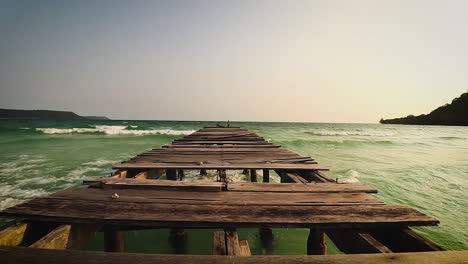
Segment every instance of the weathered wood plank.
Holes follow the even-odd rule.
[[[292,206],[256,206],[234,205],[188,204],[180,204],[176,205],[161,203],[147,203],[123,201],[109,197],[107,201],[97,203],[91,200],[79,199],[69,200],[63,199],[55,200],[51,198],[38,198],[27,203],[10,208],[0,213],[4,217],[67,223],[91,223],[96,222],[113,225],[189,227],[201,227],[214,228],[222,226],[227,227],[329,227],[368,228],[391,226],[436,225],[438,221],[415,210],[404,206],[360,205],[342,205],[330,206],[314,205]]]
[[[224,183],[216,182],[183,181],[163,180],[154,180],[150,179],[146,180],[128,179],[113,179],[106,177],[90,177],[83,180],[83,184],[107,189],[142,189],[165,190],[197,191],[213,192],[217,192],[221,191],[225,187]]]
[[[305,184],[299,183],[234,183],[228,183],[227,188],[228,191],[245,192],[304,192],[317,193],[321,192],[330,193],[334,192],[341,193],[358,193],[362,192],[367,193],[377,193],[376,189],[360,183],[345,184],[327,183],[322,183],[318,184],[312,183]]]
[[[0,259],[2,259],[2,263],[11,264],[15,263],[58,264],[87,264],[85,263],[120,264],[136,263],[143,264],[157,263],[168,264],[204,264],[208,263],[217,264],[282,264],[286,263],[303,264],[322,263],[339,264],[370,264],[379,263],[384,264],[388,263],[397,264],[422,263],[427,264],[468,264],[468,250],[462,251],[448,251],[409,253],[371,254],[339,255],[293,256],[254,256],[248,257],[226,256],[198,255],[175,255],[153,254],[129,253],[111,253],[95,251],[59,250],[37,249],[17,247],[0,247]]]
[[[329,170],[317,164],[309,164],[305,163],[301,164],[277,163],[246,163],[242,164],[240,163],[236,164],[222,163],[215,164],[209,163],[196,164],[196,163],[191,164],[177,163],[155,163],[144,162],[140,163],[125,163],[119,164],[114,166],[113,169],[157,169],[161,168],[170,169],[192,169],[196,170],[203,169],[236,169],[240,170],[245,168],[250,169],[272,169],[295,170]]]
[[[315,205],[326,205],[330,206],[343,205],[384,205],[384,203],[373,196],[363,193],[310,193],[300,192],[296,193],[254,192],[212,192],[185,190],[165,190],[141,189],[137,190],[129,189],[98,189],[92,188],[88,189],[79,188],[75,189],[68,189],[43,198],[55,201],[66,200],[85,200],[91,202],[99,203],[113,200],[114,193],[118,193],[118,201],[122,202],[176,204],[206,204],[258,206],[263,206],[286,205],[292,206]],[[207,184],[212,184],[215,182],[208,182]],[[218,183],[220,187],[224,183]]]

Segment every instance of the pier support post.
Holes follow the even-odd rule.
[[[307,242],[307,255],[325,255],[326,253],[326,249],[325,234],[323,229],[317,228],[311,228],[309,234]]]
[[[181,228],[171,228],[170,231],[169,238],[169,242],[173,249],[175,254],[186,254],[187,252],[187,234],[185,230]]]
[[[185,177],[184,172],[183,170],[178,170],[177,174],[178,178],[178,180],[181,180],[181,182],[184,178]]]
[[[257,175],[256,170],[252,169],[250,171],[250,176],[251,182],[257,182]]]
[[[105,251],[108,252],[124,252],[125,250],[125,233],[126,232],[117,230],[111,229],[104,231],[104,235]]]
[[[227,180],[226,170],[222,169],[219,169],[218,172],[218,178],[220,182],[226,182]]]
[[[177,180],[177,174],[175,169],[166,169],[166,178],[169,180]]]
[[[268,178],[270,178],[269,171],[268,169],[263,169],[263,182],[265,183],[269,182],[270,179]]]
[[[205,176],[207,175],[207,173],[206,169],[201,169],[200,171],[200,175]]]
[[[242,174],[247,175],[249,174],[249,170],[247,169],[243,169]]]
[[[259,228],[259,235],[262,248],[264,248],[268,254],[272,254],[273,250],[273,241],[274,237],[273,234],[272,229],[268,228]]]

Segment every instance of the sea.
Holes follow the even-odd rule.
[[[388,204],[410,206],[441,221],[437,227],[418,227],[413,229],[449,250],[468,250],[468,127],[446,126],[418,126],[365,124],[303,123],[230,122],[231,126],[240,126],[251,130],[268,140],[300,154],[312,157],[331,170],[325,174],[341,182],[362,182],[378,189],[376,196]],[[89,176],[103,176],[112,174],[112,166],[151,148],[157,148],[205,126],[226,125],[226,122],[162,121],[50,121],[28,120],[1,120],[0,125],[0,210],[71,187],[80,186],[83,179]],[[187,230],[187,238],[182,250],[170,242],[168,229],[132,231],[126,232],[126,252],[165,253],[212,254],[213,230]],[[306,254],[307,229],[273,229],[273,240],[267,243],[261,240],[257,229],[238,229],[240,239],[248,239],[252,254]],[[85,246],[84,250],[103,250],[103,234],[99,234]],[[194,172],[186,173],[186,180],[209,180],[215,177],[213,173],[203,177]],[[246,177],[235,171],[228,174],[229,181],[241,181]],[[0,228],[13,224],[12,219],[0,219]],[[329,240],[328,254],[340,253]],[[279,181],[278,176],[272,175],[272,181]]]

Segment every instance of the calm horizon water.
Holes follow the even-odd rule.
[[[320,163],[331,170],[325,174],[342,182],[362,182],[378,189],[376,196],[388,204],[408,205],[439,220],[441,225],[434,227],[419,227],[414,229],[447,249],[456,250],[468,249],[468,127],[416,126],[368,124],[282,123],[232,122],[231,126],[241,126],[251,130],[271,141],[297,153],[315,158]],[[0,211],[33,198],[44,196],[74,186],[80,186],[83,178],[90,176],[110,175],[112,166],[146,150],[159,147],[205,126],[214,126],[217,122],[143,121],[46,121],[23,120],[0,120]],[[239,229],[240,239],[248,239],[253,254],[306,254],[307,229],[273,229],[274,239],[272,244],[264,245],[260,239],[256,229]],[[126,235],[128,252],[175,253],[168,240],[169,232],[166,228],[159,230],[129,231]],[[185,252],[189,254],[211,254],[213,230],[187,230],[188,238]],[[99,235],[84,248],[92,250],[102,250],[103,236]],[[227,175],[231,181],[243,180],[241,174],[234,172]],[[201,179],[194,171],[186,175],[186,180]],[[0,219],[0,229],[10,224],[12,220]],[[332,245],[329,253],[338,253]],[[278,177],[273,176],[271,181],[279,181]]]

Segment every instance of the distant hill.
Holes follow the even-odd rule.
[[[456,98],[449,104],[439,107],[428,114],[427,115],[423,114],[418,116],[410,115],[406,117],[391,119],[381,119],[379,123],[386,124],[398,124],[421,125],[449,125],[468,126],[468,92]]]
[[[112,120],[104,116],[83,116],[84,118],[92,120]]]
[[[4,109],[0,109],[0,119],[20,119],[25,120],[23,119],[36,120],[88,120],[88,118],[80,116],[72,112],[66,111],[39,110],[22,110]],[[104,116],[100,118],[105,118]]]

